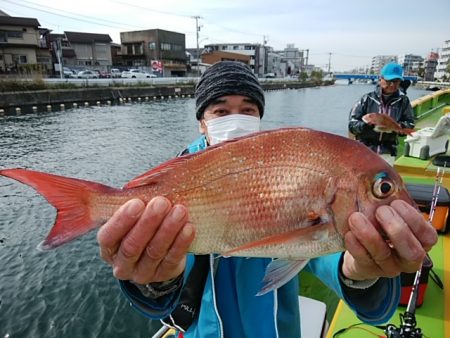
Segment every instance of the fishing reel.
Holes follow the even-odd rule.
[[[416,322],[414,313],[407,312],[405,314],[401,315],[402,323],[399,328],[394,325],[390,324],[387,325],[385,331],[387,338],[423,338],[422,330],[420,328],[416,328]]]
[[[401,323],[400,327],[396,327],[396,326],[392,324],[388,324],[385,329],[385,331],[387,338],[423,338],[422,332],[420,328],[416,328],[416,321],[415,314],[418,291],[421,273],[421,268],[416,273],[408,304],[406,310],[404,314],[400,314]]]

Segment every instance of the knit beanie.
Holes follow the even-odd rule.
[[[223,96],[230,95],[240,95],[248,97],[255,101],[259,109],[261,119],[263,117],[265,101],[264,92],[256,76],[248,66],[240,62],[232,61],[222,61],[214,64],[204,72],[196,86],[195,92],[196,104],[196,116],[199,121],[203,118],[204,111],[208,105],[216,99]]]

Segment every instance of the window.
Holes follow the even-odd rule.
[[[18,63],[21,64],[26,64],[27,62],[27,56],[25,55],[20,55],[18,59]]]
[[[11,38],[23,38],[23,32],[19,31],[7,31],[7,36]]]
[[[149,49],[151,50],[155,50],[156,48],[156,43],[154,42],[149,42]]]
[[[167,50],[167,51],[171,50],[171,46],[170,43],[161,43],[161,50]]]
[[[182,50],[182,46],[177,44],[172,44],[172,49],[175,51],[180,51]]]

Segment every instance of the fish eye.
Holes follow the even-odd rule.
[[[373,184],[373,193],[376,197],[381,198],[385,198],[391,195],[394,191],[394,185],[391,180],[387,177],[383,176],[384,177],[378,177]]]

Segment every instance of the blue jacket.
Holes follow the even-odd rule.
[[[254,296],[260,289],[266,267],[272,260],[268,258],[243,258],[239,257],[219,258],[210,255],[208,273],[201,301],[201,306],[195,321],[183,335],[187,338],[204,338],[267,337],[296,338],[301,337],[298,297],[299,291],[299,281],[296,277],[278,289],[261,296]],[[339,273],[342,262],[342,252],[310,260],[305,268],[316,275],[353,309],[362,321],[373,324],[379,324],[388,321],[396,309],[400,296],[400,279],[381,278],[370,288],[362,290],[349,288],[341,283]],[[182,287],[169,294],[156,299],[145,298],[129,281],[120,281],[122,289],[135,308],[143,314],[152,319],[162,319],[169,315],[175,308],[179,299]],[[204,148],[206,143],[204,138],[200,138],[188,147],[188,152],[194,152]],[[194,256],[188,255],[184,281],[193,267]]]

